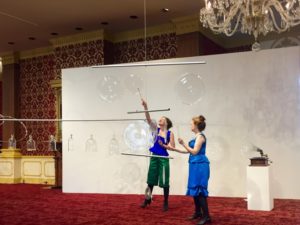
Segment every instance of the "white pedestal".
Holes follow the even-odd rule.
[[[270,211],[272,210],[274,206],[273,202],[273,198],[271,190],[270,166],[248,166],[247,171],[247,204],[248,210],[257,210]]]

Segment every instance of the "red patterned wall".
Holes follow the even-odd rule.
[[[177,52],[176,37],[175,32],[170,34],[166,34],[147,38],[147,60],[164,59],[176,57]],[[136,40],[132,40],[118,43],[114,44],[114,63],[123,63],[141,61],[145,60],[144,43],[144,39],[138,39]]]
[[[104,60],[104,53],[103,55],[104,44],[103,40],[95,40],[97,41],[84,42],[86,43],[73,44],[55,48],[54,53],[55,62],[56,66],[56,72],[59,77],[61,73],[61,69],[65,68],[80,67],[96,65],[103,64]]]
[[[50,80],[54,79],[54,70],[55,68],[54,55],[48,55],[39,57],[21,60],[20,63],[20,81],[19,85],[20,95],[20,109],[19,113],[21,118],[41,118],[50,119],[56,117],[55,106],[55,96],[53,90],[49,84]],[[49,139],[49,135],[55,133],[55,124],[52,122],[25,122],[28,129],[28,134],[32,134],[33,138],[36,142],[38,152],[47,150],[48,144],[45,142]],[[22,150],[25,150],[26,146],[26,140],[21,143],[19,143]],[[21,126],[20,135],[23,136],[25,131]]]
[[[45,119],[56,118],[55,105],[55,98],[54,91],[51,87],[49,82],[59,76],[62,68],[66,68],[88,66],[100,64],[103,64],[103,40],[93,41],[87,43],[77,44],[54,48],[54,54],[22,60],[20,62],[20,118],[41,118]],[[26,152],[26,141],[19,143],[24,154],[52,154],[46,150],[48,150],[48,146],[49,134],[55,134],[55,124],[52,122],[26,122],[28,133],[33,135],[34,140],[36,140],[37,148],[37,152]],[[24,133],[24,129],[20,128],[21,137]]]

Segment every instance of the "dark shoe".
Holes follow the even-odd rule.
[[[169,207],[168,209],[168,202],[164,202],[163,209],[164,212],[168,211]]]
[[[147,200],[149,199],[145,199],[143,203],[141,204],[141,208],[145,208],[148,206],[146,205],[150,205],[152,200],[151,199]]]
[[[211,223],[211,218],[209,217],[204,217],[206,218],[201,219],[197,225],[202,225]]]
[[[186,219],[191,220],[193,220],[201,217],[203,215],[200,213],[194,213],[194,214]]]

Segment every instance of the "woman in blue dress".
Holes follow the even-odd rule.
[[[189,219],[193,220],[194,219],[201,218],[198,224],[203,225],[211,222],[211,219],[209,213],[207,201],[208,193],[208,182],[210,175],[210,170],[209,161],[205,154],[206,152],[206,143],[207,141],[205,135],[201,132],[203,132],[206,126],[205,120],[204,116],[200,115],[201,116],[194,117],[191,122],[191,131],[195,133],[195,138],[191,140],[188,144],[180,138],[178,140],[184,149],[177,149],[171,146],[165,145],[161,142],[160,144],[167,149],[175,151],[182,153],[189,153],[189,175],[188,180],[187,191],[186,195],[193,197],[195,206],[195,212]]]

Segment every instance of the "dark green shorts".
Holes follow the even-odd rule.
[[[150,163],[149,168],[147,182],[149,185],[153,185],[155,186],[159,185],[159,187],[169,187],[170,168],[169,165],[169,159],[161,158],[154,158],[154,157],[150,159]]]

